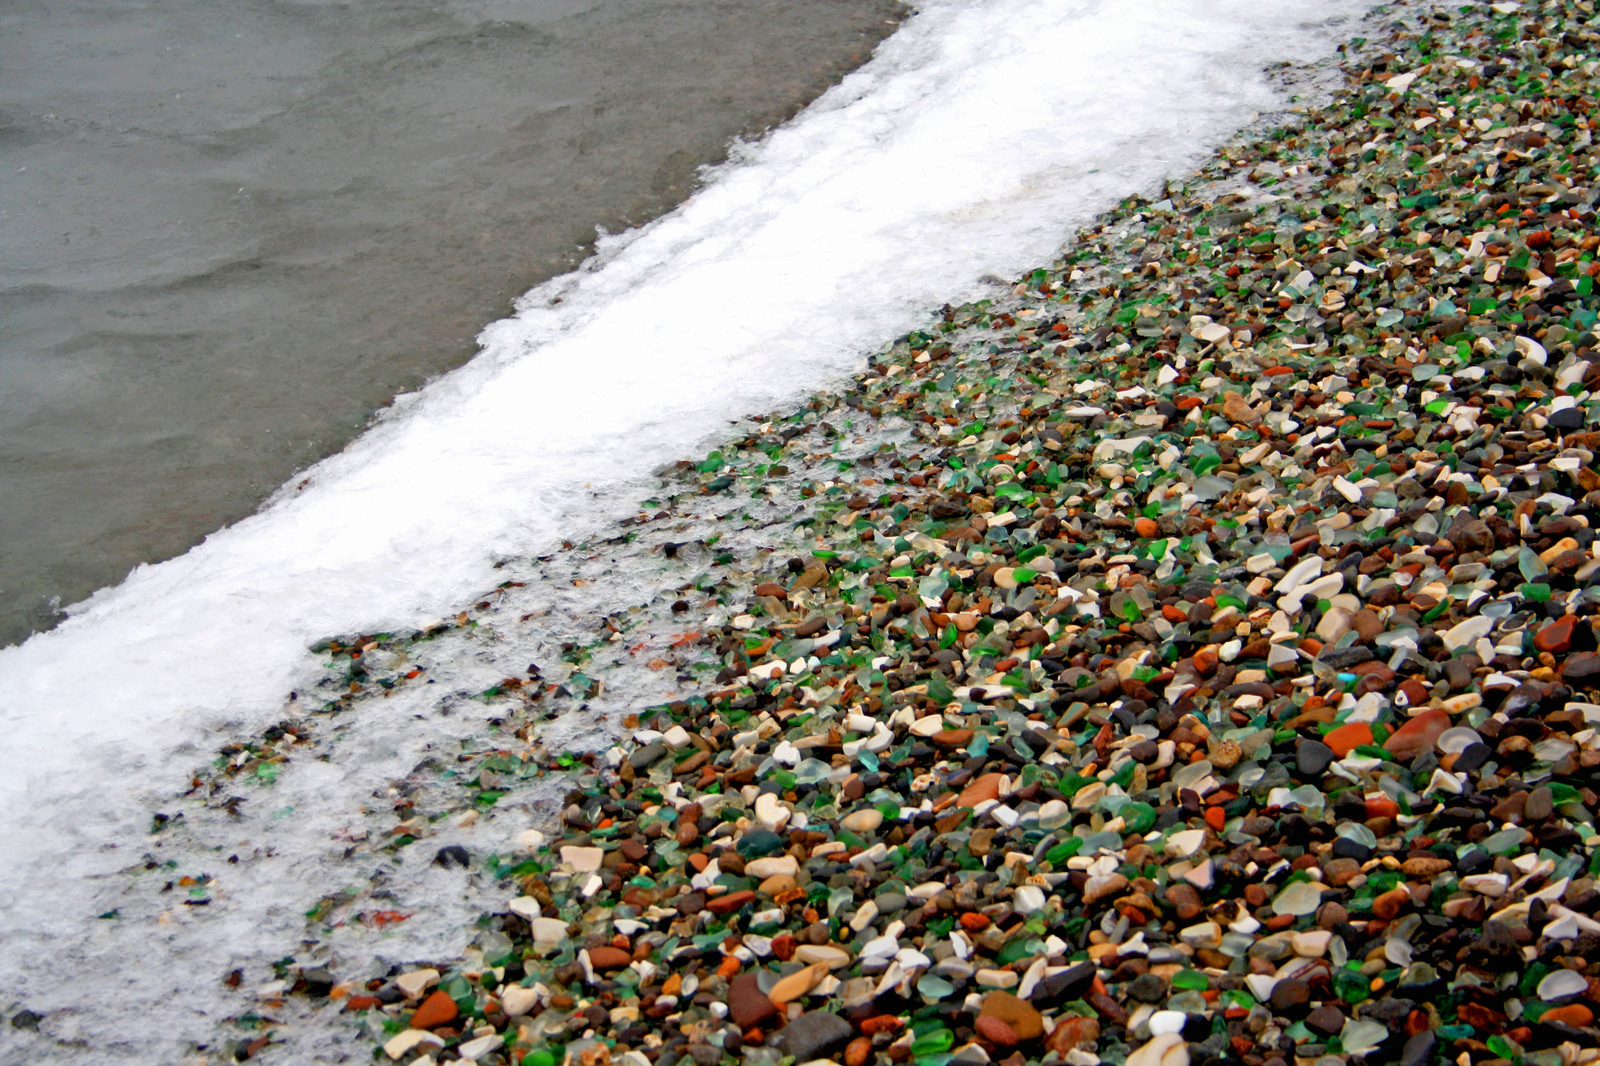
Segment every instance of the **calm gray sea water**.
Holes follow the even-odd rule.
[[[56,609],[122,577],[133,565],[177,555],[211,531],[245,515],[296,470],[343,445],[393,396],[471,357],[478,328],[507,313],[515,295],[582,260],[599,225],[614,231],[667,210],[690,192],[697,166],[721,158],[730,140],[779,122],[867,57],[900,11],[885,0],[8,0],[0,13],[0,644],[53,623]]]

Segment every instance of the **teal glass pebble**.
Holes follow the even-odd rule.
[[[1520,846],[1529,836],[1528,831],[1517,826],[1492,834],[1481,843],[1490,854],[1497,855],[1508,854]]]
[[[1205,1014],[1210,1008],[1203,995],[1196,991],[1182,991],[1170,997],[1166,1004],[1167,1009],[1178,1011],[1188,1014]]]
[[[1112,850],[1120,850],[1122,838],[1118,833],[1102,831],[1097,833],[1092,833],[1083,839],[1083,849],[1091,854],[1101,849]]]

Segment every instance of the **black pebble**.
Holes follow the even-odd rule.
[[[319,967],[302,971],[300,976],[305,986],[305,992],[310,995],[323,996],[327,995],[335,982],[333,975],[326,968]]]
[[[439,849],[434,858],[434,863],[447,868],[456,867],[467,868],[470,864],[470,854],[467,849],[459,845],[448,845]]]
[[[1564,430],[1575,430],[1581,428],[1584,422],[1584,413],[1582,409],[1577,407],[1569,407],[1553,413],[1549,417],[1547,427]]]
[[[1338,837],[1333,841],[1332,852],[1337,857],[1350,858],[1363,862],[1371,857],[1372,849],[1365,845],[1345,837]]]

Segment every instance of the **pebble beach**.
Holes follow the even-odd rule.
[[[1121,205],[1046,265],[879,351],[853,381],[798,408],[748,416],[716,451],[677,463],[610,538],[569,546],[425,632],[345,635],[319,646],[330,671],[271,731],[231,741],[152,826],[153,837],[267,789],[286,765],[336,758],[342,731],[427,684],[443,659],[480,657],[499,631],[545,625],[548,654],[468,693],[480,727],[388,791],[345,841],[351,882],[308,907],[304,947],[271,972],[216,975],[252,998],[210,1060],[292,1061],[298,1027],[337,1028],[349,1061],[540,1066],[1086,1065],[1600,1064],[1600,545],[1600,387],[1593,139],[1600,41],[1592,2],[1395,7],[1378,12],[1297,105],[1226,146],[1202,171]],[[407,951],[408,911],[369,880],[374,860],[455,870],[483,900],[463,954]],[[383,941],[386,969],[358,969],[330,945],[356,927]],[[584,614],[582,591],[628,578],[640,586],[632,610]],[[527,604],[532,574],[578,598],[559,622]],[[524,796],[543,797],[548,817],[525,818]]]

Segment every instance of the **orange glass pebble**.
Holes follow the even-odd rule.
[[[1339,726],[1325,736],[1323,742],[1341,758],[1360,745],[1373,743],[1374,736],[1369,725],[1363,722],[1355,722]]]

